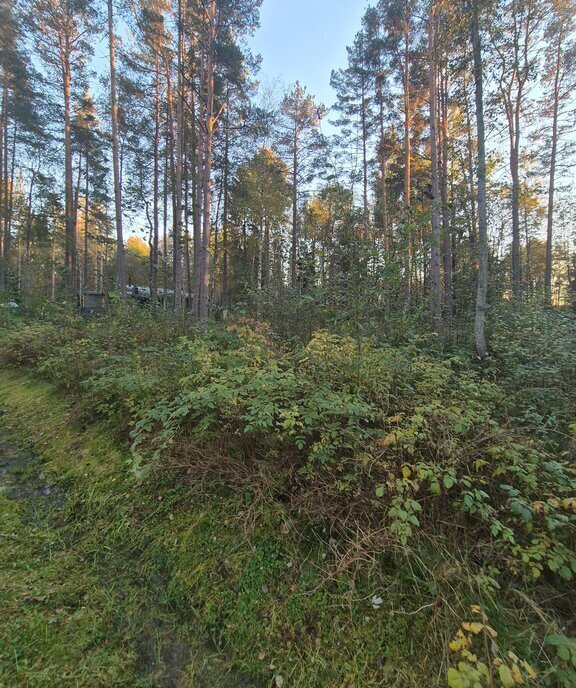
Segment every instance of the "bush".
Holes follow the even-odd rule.
[[[272,491],[293,509],[305,510],[311,519],[340,523],[351,516],[374,530],[384,528],[390,541],[404,547],[412,538],[442,532],[442,523],[462,530],[478,558],[512,574],[536,577],[552,572],[567,580],[576,575],[576,559],[570,549],[576,507],[574,472],[550,445],[522,434],[503,421],[515,400],[460,358],[441,359],[413,347],[387,348],[319,331],[306,346],[287,349],[278,344],[265,326],[249,320],[203,332],[188,332],[171,341],[154,320],[131,309],[122,318],[104,322],[69,319],[60,325],[51,322],[23,327],[8,335],[3,355],[8,362],[31,365],[66,389],[78,392],[85,410],[105,418],[118,434],[131,434],[134,469],[140,477],[174,459],[202,474],[211,472],[235,484],[241,479],[248,488],[266,474]]]
[[[549,310],[531,306],[509,308],[498,312],[493,318],[490,344],[493,357],[491,368],[504,392],[506,412],[512,422],[546,438],[565,444],[568,426],[576,417],[576,313],[568,309],[557,309]]]
[[[372,567],[388,565],[398,578],[405,574],[419,590],[427,576],[432,595],[450,597],[465,580],[474,590],[469,600],[457,599],[461,609],[485,596],[495,608],[509,586],[528,591],[536,584],[550,587],[550,599],[566,599],[568,611],[554,603],[539,614],[569,617],[571,582],[576,574],[574,539],[576,479],[564,445],[549,428],[567,425],[573,411],[569,364],[573,344],[565,340],[557,362],[540,341],[540,355],[551,368],[537,386],[526,382],[537,377],[537,359],[526,342],[510,345],[518,348],[517,360],[504,345],[505,320],[494,323],[494,352],[487,369],[463,355],[443,355],[425,348],[422,341],[394,348],[318,331],[306,345],[289,346],[277,340],[265,325],[248,319],[202,330],[162,322],[143,309],[126,307],[119,317],[86,321],[68,316],[20,326],[2,335],[2,359],[6,364],[29,365],[67,390],[85,412],[99,417],[132,448],[132,467],[141,478],[170,470],[173,477],[224,488],[264,519],[281,512],[284,520],[325,529],[350,545],[333,564],[339,580],[350,568],[363,568],[366,581],[375,575]],[[566,336],[569,317],[543,314],[552,323],[541,338]],[[557,381],[561,391],[553,396],[547,388],[547,380]],[[525,317],[511,323],[512,331],[527,327]]]

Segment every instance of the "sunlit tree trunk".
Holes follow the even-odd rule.
[[[451,317],[453,308],[452,287],[452,242],[448,198],[448,159],[449,155],[448,134],[448,76],[447,69],[441,77],[441,127],[442,149],[442,163],[441,188],[443,244],[444,302],[445,310],[447,317]]]
[[[116,231],[116,278],[117,286],[121,295],[125,295],[126,280],[122,216],[122,205],[121,184],[119,160],[118,131],[118,113],[116,83],[115,50],[115,37],[114,33],[112,0],[108,0],[108,28],[109,50],[110,78],[111,100],[112,138],[115,209]]]
[[[214,111],[214,67],[217,12],[215,0],[211,0],[205,19],[205,38],[206,46],[203,60],[205,64],[203,72],[205,104],[203,170],[202,182],[203,190],[203,213],[202,226],[203,230],[202,243],[201,268],[202,277],[201,286],[200,311],[199,315],[201,320],[207,319],[209,314],[210,253],[211,231],[211,199],[213,138],[215,122]]]
[[[8,78],[6,72],[3,79],[2,94],[2,105],[0,113],[0,288],[7,288],[7,278],[8,272],[7,268],[9,240],[6,236],[5,231],[5,196],[4,187],[6,176],[4,172],[4,167],[6,160],[4,149],[5,147],[4,143],[7,130],[8,106]]]
[[[552,259],[555,191],[556,167],[558,140],[559,93],[560,78],[562,59],[561,60],[562,49],[561,40],[562,34],[559,33],[557,48],[554,78],[553,103],[552,124],[551,151],[549,174],[547,221],[546,254],[545,265],[545,302],[548,307],[552,302]]]
[[[88,289],[89,269],[89,162],[88,151],[86,151],[85,172],[85,181],[84,216],[84,240],[83,273],[82,286],[84,291]]]
[[[482,48],[479,23],[480,19],[479,0],[472,0],[471,15],[471,38],[473,54],[475,92],[478,159],[477,164],[477,191],[479,246],[477,292],[474,330],[477,353],[481,358],[486,356],[488,352],[485,331],[485,315],[487,302],[488,268],[487,206],[486,201],[486,164],[483,77]]]
[[[225,134],[224,148],[223,197],[222,241],[222,306],[225,319],[227,315],[229,297],[228,261],[229,245],[228,208],[229,184],[229,155],[230,133],[229,110],[230,106],[229,101],[229,92],[227,92],[226,105]]]
[[[430,110],[429,114],[431,169],[432,216],[431,263],[431,297],[430,308],[433,319],[437,322],[441,320],[441,244],[439,214],[439,184],[438,161],[437,115],[438,71],[436,61],[436,26],[437,22],[434,3],[430,2],[429,27],[429,92]]]
[[[67,38],[64,46],[61,44],[60,53],[63,84],[64,108],[65,179],[65,278],[66,298],[69,305],[74,304],[76,286],[75,282],[76,270],[76,243],[74,213],[74,201],[71,130],[71,81],[70,58],[70,49]]]
[[[298,231],[298,175],[299,171],[298,166],[298,148],[299,140],[297,122],[294,123],[293,144],[292,189],[292,231],[291,254],[291,285],[293,289],[297,287],[297,265]]]
[[[177,72],[176,137],[175,186],[175,200],[174,204],[175,214],[173,226],[173,270],[174,292],[174,308],[176,313],[181,313],[183,308],[182,257],[182,191],[183,157],[184,115],[183,111],[184,99],[183,60],[183,24],[181,0],[178,0],[178,15],[177,19],[178,27]]]
[[[154,112],[154,131],[153,154],[153,232],[151,249],[150,254],[150,277],[151,301],[154,308],[156,308],[158,300],[158,266],[159,244],[159,157],[160,135],[160,80],[158,59],[156,60],[155,67],[155,89]]]

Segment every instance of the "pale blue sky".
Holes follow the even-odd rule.
[[[262,0],[260,27],[249,42],[253,52],[261,54],[263,59],[260,77],[263,81],[272,81],[279,78],[288,85],[298,80],[325,105],[331,105],[335,97],[329,83],[331,71],[346,65],[346,46],[351,44],[356,33],[360,27],[360,21],[367,4],[366,0]]]

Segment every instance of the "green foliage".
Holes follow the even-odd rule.
[[[537,668],[544,685],[556,686],[570,666],[552,644],[541,654],[542,639],[567,621],[563,611],[539,598],[538,591],[547,588],[546,599],[566,598],[569,608],[574,574],[574,471],[554,436],[542,439],[509,422],[510,393],[504,375],[490,367],[487,374],[460,355],[441,356],[419,340],[396,349],[365,340],[316,332],[307,344],[290,346],[277,340],[264,324],[245,320],[200,331],[185,327],[169,328],[144,310],[128,308],[118,317],[93,320],[51,318],[41,323],[21,324],[2,334],[4,363],[29,366],[67,390],[82,418],[103,419],[108,430],[133,447],[129,462],[143,480],[133,485],[118,464],[110,474],[104,452],[95,463],[83,454],[79,466],[63,459],[64,469],[91,481],[77,508],[104,523],[113,503],[120,513],[113,529],[103,525],[98,547],[145,550],[150,566],[167,567],[169,605],[193,614],[202,627],[241,658],[243,668],[267,681],[282,674],[286,685],[314,688],[345,684],[415,687],[439,669],[437,660],[452,629],[466,617],[470,603],[480,599],[500,637],[504,664],[512,671],[511,648]],[[474,685],[483,670],[469,660],[470,667],[451,667]],[[54,418],[54,436],[62,432],[62,419]],[[474,653],[487,666],[487,657],[474,649]]]
[[[489,625],[487,616],[479,605],[473,605],[470,610],[481,621],[463,622],[450,644],[450,650],[461,658],[456,668],[449,668],[447,674],[447,683],[449,688],[495,688],[513,688],[517,685],[534,685],[537,675],[529,663],[520,659],[513,651],[503,654],[497,642],[498,632]]]
[[[545,438],[561,439],[561,433],[566,433],[567,425],[574,420],[576,404],[576,338],[574,334],[576,326],[575,312],[568,309],[544,309],[532,306],[503,309],[492,316],[490,345],[493,358],[491,366],[505,393],[505,410],[516,425],[521,425]]]
[[[467,539],[486,550],[491,565],[510,575],[535,579],[550,573],[569,581],[576,575],[576,558],[570,543],[575,521],[575,471],[554,446],[510,429],[504,419],[511,403],[506,389],[484,378],[461,357],[442,358],[412,345],[397,349],[317,331],[306,346],[282,347],[264,325],[250,320],[202,332],[184,331],[174,341],[144,312],[129,308],[121,318],[87,322],[77,319],[24,326],[7,335],[4,357],[10,363],[35,365],[39,372],[79,395],[84,412],[105,418],[118,435],[131,434],[133,469],[142,478],[174,455],[217,456],[230,463],[241,462],[256,476],[261,469],[274,473],[277,494],[300,494],[312,520],[353,509],[366,526],[384,525],[388,537],[404,547],[445,523],[461,528]]]
[[[546,637],[545,641],[547,645],[551,646],[555,649],[557,656],[561,663],[554,673],[559,686],[563,688],[570,688],[576,684],[576,638],[570,638],[560,634],[553,634]]]

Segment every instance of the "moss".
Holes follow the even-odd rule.
[[[446,646],[468,604],[479,601],[461,563],[456,560],[452,571],[436,570],[433,556],[425,564],[415,554],[398,569],[398,558],[382,554],[340,569],[333,552],[346,544],[329,542],[329,535],[304,523],[289,524],[278,502],[253,502],[216,486],[185,484],[166,472],[138,484],[128,471],[127,455],[104,433],[102,424],[79,430],[64,397],[20,372],[0,372],[2,424],[11,437],[29,446],[40,459],[23,473],[43,484],[57,483],[67,491],[66,505],[61,511],[34,499],[15,500],[0,494],[3,541],[0,551],[1,628],[0,686],[178,686],[211,687],[268,685],[280,673],[289,688],[322,688],[343,686],[412,688],[444,684]],[[375,594],[384,598],[380,607],[374,610],[371,599]],[[209,637],[215,646],[198,640]]]
[[[10,473],[11,484],[0,495],[1,542],[0,553],[0,686],[87,686],[243,686],[241,676],[230,677],[230,661],[200,642],[197,628],[182,622],[181,615],[168,604],[158,580],[161,570],[138,553],[138,535],[128,502],[134,486],[124,472],[125,456],[95,429],[79,434],[72,429],[66,401],[52,394],[50,388],[14,373],[2,373],[0,385],[3,415],[2,424],[9,434],[42,457],[17,474]],[[43,486],[56,481],[67,490],[66,506],[58,510],[50,498],[33,496]]]

